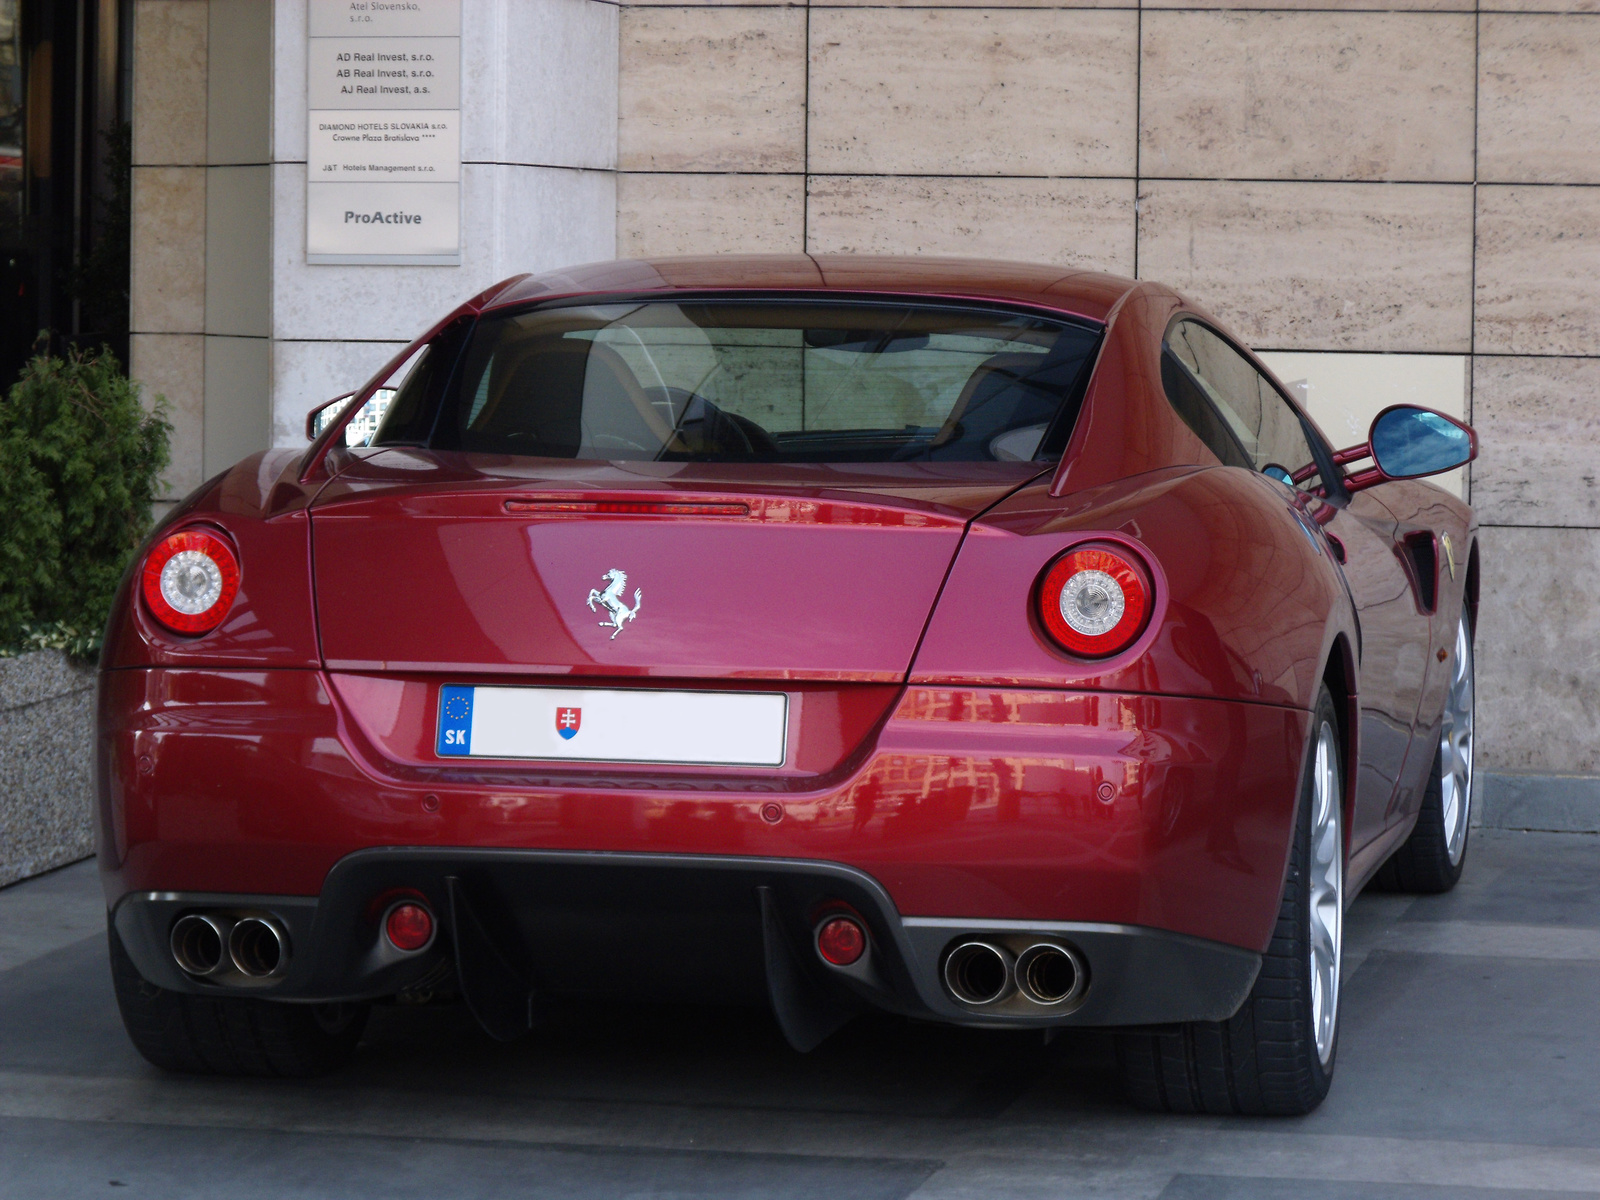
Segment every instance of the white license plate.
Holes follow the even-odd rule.
[[[581,689],[445,685],[440,690],[437,754],[444,756],[777,767],[785,761],[788,699],[784,693],[657,691],[633,689]]]

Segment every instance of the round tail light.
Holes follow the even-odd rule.
[[[159,541],[146,557],[142,572],[142,593],[152,615],[165,627],[179,633],[203,634],[219,626],[226,617],[237,594],[241,571],[234,551],[221,537],[203,530],[192,529],[172,534]]]
[[[1038,592],[1038,615],[1049,636],[1071,654],[1099,659],[1127,649],[1145,628],[1152,607],[1153,593],[1148,573],[1129,551],[1102,543],[1073,548],[1049,566]]]
[[[415,902],[406,901],[393,905],[388,911],[384,920],[385,933],[389,941],[398,949],[408,952],[421,950],[431,942],[434,934],[434,921],[431,912],[424,906]]]
[[[823,922],[817,929],[816,942],[818,952],[825,961],[836,966],[849,966],[858,961],[866,949],[866,934],[860,923],[851,917],[835,916]]]

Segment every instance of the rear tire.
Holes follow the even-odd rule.
[[[1473,630],[1466,609],[1461,614],[1442,720],[1440,740],[1417,823],[1409,837],[1380,868],[1373,881],[1379,891],[1441,894],[1452,890],[1462,875],[1470,832],[1474,710]]]
[[[1337,1046],[1344,871],[1343,768],[1337,711],[1326,686],[1319,691],[1302,781],[1288,871],[1276,925],[1256,983],[1238,1013],[1224,1022],[1193,1022],[1164,1029],[1118,1034],[1117,1058],[1126,1094],[1137,1107],[1164,1112],[1263,1115],[1302,1115],[1315,1109],[1327,1094],[1334,1069]]]
[[[141,977],[114,927],[107,922],[112,980],[124,1026],[136,1049],[151,1063],[165,1070],[197,1074],[302,1078],[322,1074],[345,1064],[354,1053],[368,1017],[368,1005],[322,1005],[294,1004],[244,997],[189,996],[158,987]]]

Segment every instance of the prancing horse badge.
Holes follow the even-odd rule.
[[[591,589],[587,599],[587,605],[591,611],[598,611],[596,604],[602,605],[610,614],[608,619],[598,622],[603,626],[613,627],[612,640],[623,630],[626,623],[637,617],[642,601],[642,589],[636,587],[633,594],[633,605],[631,609],[622,598],[628,577],[625,571],[612,569],[605,573],[606,585],[604,589]]]

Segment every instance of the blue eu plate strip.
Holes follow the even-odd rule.
[[[471,734],[474,688],[470,686],[446,685],[440,688],[439,718],[437,744],[437,753],[441,756],[465,756],[471,754]]]

